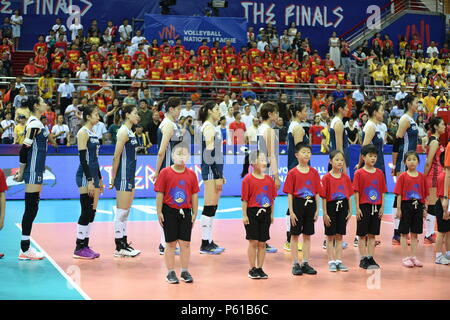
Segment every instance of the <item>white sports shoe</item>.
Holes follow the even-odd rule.
[[[441,255],[440,256],[436,258],[435,263],[438,264],[446,265],[450,264],[450,260],[445,257],[447,256]]]
[[[45,257],[43,253],[36,251],[33,247],[29,247],[28,251],[24,252],[21,249],[19,255],[19,260],[41,260]]]
[[[115,251],[114,256],[117,257],[134,257],[140,254],[142,252],[139,250],[137,250],[125,243],[125,244],[119,251],[117,250]]]

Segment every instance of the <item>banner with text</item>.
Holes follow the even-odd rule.
[[[173,45],[177,39],[181,39],[184,46],[188,49],[192,49],[196,50],[201,44],[203,39],[207,40],[210,47],[214,41],[218,41],[221,48],[228,39],[236,49],[247,44],[246,38],[247,20],[244,18],[215,18],[195,16],[176,16],[152,14],[146,14],[144,18],[144,34],[147,39],[152,39],[156,38],[160,42],[164,39],[168,39],[170,44]]]

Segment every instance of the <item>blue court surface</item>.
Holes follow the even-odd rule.
[[[1,271],[0,276],[0,299],[4,300],[25,299],[47,299],[78,300],[88,298],[79,288],[74,289],[67,274],[48,255],[43,261],[19,261],[18,257],[20,246],[20,225],[24,207],[24,201],[17,201],[7,201],[5,224],[4,228],[0,232],[0,251],[6,255],[0,262]],[[79,200],[41,200],[39,208],[39,212],[35,224],[56,223],[74,223],[78,220],[80,209]],[[156,210],[156,203],[154,198],[147,199],[135,199],[130,216],[130,221],[157,221]],[[221,199],[216,217],[218,219],[241,219],[242,215],[241,208],[241,202],[239,197],[227,197]],[[114,199],[100,199],[95,222],[113,222]],[[281,218],[285,216],[287,208],[287,196],[281,196],[276,199],[275,210],[275,218]],[[386,197],[386,214],[392,214],[393,195],[389,193]],[[153,239],[156,243],[159,239],[159,234],[155,234]],[[32,243],[35,247],[41,250],[46,248],[42,248],[36,243]],[[273,244],[281,250],[282,243]],[[202,197],[199,202],[200,210],[203,204]],[[71,238],[75,236],[72,234],[66,235]],[[312,250],[319,250],[313,246]]]

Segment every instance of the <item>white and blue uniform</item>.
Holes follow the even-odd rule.
[[[166,167],[172,166],[173,162],[171,155],[173,147],[177,144],[182,141],[183,137],[181,136],[180,131],[176,123],[171,120],[166,116],[159,126],[157,130],[157,139],[158,149],[160,148],[163,136],[162,130],[166,126],[172,126],[174,133],[170,140],[166,150],[165,155],[160,168],[160,171]]]
[[[409,122],[411,126],[407,129],[403,138],[403,144],[400,145],[397,159],[396,164],[396,172],[402,172],[406,171],[406,167],[404,162],[404,158],[405,154],[409,151],[416,151],[417,147],[418,139],[418,128],[417,124],[412,117],[411,118],[408,114],[404,114],[400,119],[399,124],[405,117]]]
[[[26,135],[28,131],[34,128],[39,129],[39,133],[36,136],[31,146],[28,151],[27,162],[25,168],[23,177],[26,184],[43,184],[43,177],[45,170],[45,165],[48,142],[48,136],[49,134],[40,120],[34,116],[30,116],[26,124],[25,135]]]
[[[330,135],[330,152],[331,152],[337,149],[336,133],[335,132],[334,128],[337,122],[342,120],[338,117],[334,117],[332,121],[331,122],[329,131]],[[348,168],[350,163],[349,160],[349,144],[347,134],[345,129],[343,127],[342,140],[343,146],[343,150],[342,150],[344,154],[346,163],[346,165]]]
[[[267,130],[271,128],[270,126],[265,123],[262,123],[258,128],[257,143],[257,147],[259,151],[264,153],[266,155],[267,159],[267,168],[265,174],[269,174],[272,178],[273,176],[272,168],[270,166],[270,161],[267,143],[265,139],[264,135]],[[275,145],[277,145],[276,143],[275,141]]]
[[[99,166],[98,155],[100,144],[98,136],[93,132],[84,127],[83,126],[80,130],[87,132],[89,138],[87,144],[86,161],[89,167],[89,171],[94,183],[95,188],[101,188],[99,183],[100,179],[99,174]],[[88,183],[87,179],[83,171],[82,165],[80,164],[76,174],[76,182],[78,187],[87,187]]]
[[[374,167],[380,169],[384,174],[385,172],[385,166],[383,150],[384,146],[384,141],[378,126],[371,120],[368,120],[368,121],[365,126],[364,125],[362,136],[363,136],[363,140],[364,142],[365,134],[369,127],[373,127],[375,130],[375,134],[370,143],[371,144],[372,144],[376,147],[378,151],[377,156],[377,160]]]
[[[202,159],[201,166],[202,178],[204,181],[211,180],[219,179],[223,178],[223,165],[224,161],[222,149],[222,144],[221,133],[216,131],[214,125],[207,121],[201,127],[202,138],[201,159]],[[210,152],[206,150],[206,143],[204,134],[204,130],[208,127],[213,129],[215,134],[214,139],[214,149]],[[214,175],[214,170],[216,173],[216,178]]]
[[[131,192],[135,187],[135,176],[137,159],[137,155],[136,148],[138,147],[138,143],[134,133],[124,125],[119,130],[126,130],[128,135],[129,140],[125,143],[120,160],[114,183],[116,190],[120,191],[124,191]]]
[[[293,134],[294,129],[299,126],[301,127],[300,123],[296,121],[292,121],[288,129],[288,140],[287,138],[288,146],[288,154],[287,152],[288,160],[288,171],[292,169],[298,165],[298,161],[296,157],[295,156],[295,142]],[[310,144],[309,139],[306,134],[306,131],[302,139],[304,140],[300,142],[308,145]]]

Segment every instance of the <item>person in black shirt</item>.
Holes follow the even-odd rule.
[[[354,127],[355,121],[355,117],[353,117],[349,120],[348,125],[349,126],[345,128],[347,134],[348,140],[350,144],[359,144],[359,131],[357,127],[355,125]]]
[[[287,126],[289,125],[290,117],[290,111],[288,114],[288,99],[286,94],[285,93],[281,93],[280,95],[280,99],[278,103],[279,116],[283,119],[283,123]]]
[[[157,144],[157,130],[161,122],[160,121],[159,112],[153,112],[152,119],[147,128],[148,134],[150,139],[150,143],[153,145]]]

